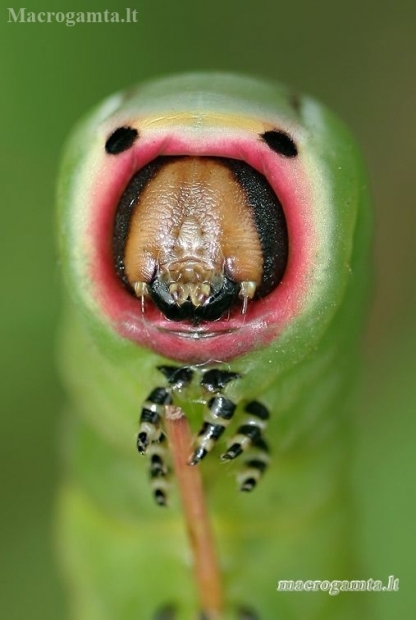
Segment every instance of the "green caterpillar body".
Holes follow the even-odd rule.
[[[69,143],[62,170],[59,193],[61,255],[69,295],[63,330],[61,366],[77,415],[68,418],[65,435],[67,470],[60,501],[60,552],[70,591],[71,618],[75,620],[196,620],[201,614],[192,580],[192,560],[179,500],[172,481],[165,510],[156,505],[150,493],[146,460],[138,457],[135,446],[142,406],[154,389],[167,384],[157,367],[164,364],[192,370],[193,382],[168,394],[183,408],[194,432],[198,433],[211,398],[201,387],[201,380],[212,369],[239,374],[216,394],[237,408],[224,437],[230,438],[238,429],[248,403],[261,402],[271,414],[263,436],[269,447],[269,466],[252,494],[238,492],[233,474],[240,471],[239,459],[221,463],[222,437],[197,467],[201,468],[219,556],[227,604],[221,619],[349,619],[357,605],[354,595],[329,596],[327,592],[285,593],[276,591],[278,580],[326,580],[360,578],[357,574],[348,483],[350,386],[357,362],[357,345],[367,287],[367,254],[369,230],[368,196],[361,160],[346,128],[324,107],[281,86],[229,74],[193,74],[154,81],[108,99],[79,125]],[[187,297],[184,304],[172,304],[173,312],[187,310],[192,316],[166,316],[154,291],[157,274],[140,285],[138,298],[127,276],[127,258],[120,269],[113,239],[116,213],[135,174],[158,162],[142,184],[135,213],[141,218],[149,191],[171,164],[181,167],[191,158],[197,169],[212,157],[215,174],[241,160],[263,177],[282,205],[287,224],[288,256],[283,275],[267,294],[244,298],[246,278],[234,278],[238,292],[228,307],[212,320],[200,316]],[[153,217],[156,230],[163,225],[157,204]],[[161,258],[156,270],[164,275]]]

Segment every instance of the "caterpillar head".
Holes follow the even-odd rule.
[[[111,332],[165,356],[189,363],[220,359],[225,361],[279,341],[284,348],[286,335],[295,328],[311,347],[335,314],[350,283],[353,240],[361,188],[350,184],[357,177],[355,150],[341,125],[325,110],[308,98],[294,101],[290,91],[259,81],[223,74],[203,74],[169,78],[147,84],[127,94],[110,98],[81,125],[71,144],[66,165],[71,174],[61,204],[64,211],[62,231],[63,250],[68,256],[70,287],[89,315]]]
[[[288,249],[286,223],[280,203],[265,178],[244,162],[233,159],[194,156],[170,157],[164,156],[152,161],[134,175],[121,197],[116,214],[113,241],[115,264],[121,281],[142,300],[142,313],[146,312],[146,298],[150,298],[168,320],[190,322],[193,326],[217,320],[236,312],[246,313],[249,299],[266,297],[279,283],[286,268]]]

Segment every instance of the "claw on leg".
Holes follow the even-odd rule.
[[[239,427],[236,435],[232,439],[231,444],[225,453],[220,458],[224,461],[232,460],[241,454],[258,441],[261,437],[261,429],[256,425],[246,424]]]

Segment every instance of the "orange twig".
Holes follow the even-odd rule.
[[[189,452],[192,445],[192,436],[189,424],[181,408],[173,406],[166,406],[166,431],[172,456],[175,475],[179,487],[188,534],[193,552],[195,573],[202,609],[207,620],[216,620],[220,618],[223,610],[223,595],[219,568],[206,507],[201,474],[199,466],[192,466],[188,465]]]

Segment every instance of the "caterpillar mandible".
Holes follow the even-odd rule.
[[[351,596],[332,597],[324,593],[282,594],[275,591],[278,579],[343,579],[354,576],[354,555],[350,539],[348,475],[348,389],[355,362],[367,283],[366,253],[368,245],[369,215],[366,183],[360,156],[347,130],[324,106],[281,85],[231,74],[211,73],[174,76],[149,82],[109,98],[79,124],[68,144],[59,185],[59,240],[68,301],[63,330],[61,367],[78,415],[68,419],[66,429],[67,474],[60,501],[61,558],[71,592],[72,620],[209,620],[330,619],[348,617],[356,602]],[[199,520],[186,515],[175,485],[175,458],[183,459],[182,475],[203,476],[203,496],[213,523],[214,544],[197,532]],[[220,585],[205,587],[195,568],[216,545]],[[173,413],[192,428],[193,439],[182,439],[181,449],[168,435]],[[206,550],[197,552],[185,533],[190,527]]]

